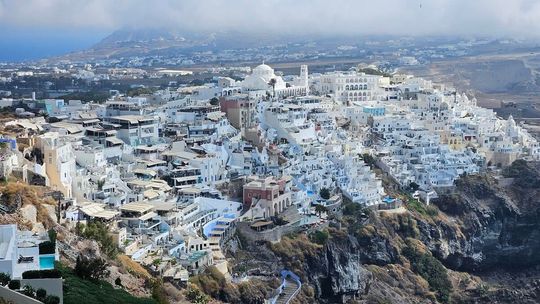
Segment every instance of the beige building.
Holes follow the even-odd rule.
[[[53,132],[49,132],[38,137],[36,143],[36,147],[40,149],[43,154],[43,162],[45,166],[45,171],[49,179],[49,186],[54,189],[62,192],[66,198],[72,197],[72,182],[76,172],[76,168],[75,155],[71,143],[62,138],[59,133]]]

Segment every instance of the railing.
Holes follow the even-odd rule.
[[[283,291],[287,284],[287,277],[289,277],[294,281],[296,282],[298,286],[296,290],[289,296],[285,303],[288,304],[299,292],[301,288],[302,284],[300,279],[297,275],[292,272],[288,270],[282,270],[281,273],[282,280],[282,284],[277,289],[278,293],[276,296],[269,300],[270,304],[276,304],[276,303]]]

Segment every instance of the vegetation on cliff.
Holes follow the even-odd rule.
[[[251,279],[247,281],[236,284],[227,281],[223,274],[215,267],[213,266],[206,269],[204,273],[191,277],[190,281],[196,289],[200,290],[214,298],[227,303],[236,304],[263,304],[280,284],[279,280],[262,281],[257,279]],[[193,303],[204,302],[197,291],[188,291],[186,295]]]
[[[149,298],[137,298],[122,289],[114,288],[110,283],[100,280],[92,280],[84,279],[75,274],[73,270],[61,264],[57,264],[57,268],[61,271],[64,282],[64,304],[78,304],[83,302],[90,304],[112,303],[121,304],[157,304],[156,300]]]
[[[427,281],[430,287],[436,294],[438,300],[446,304],[450,299],[450,294],[452,290],[452,285],[448,277],[447,271],[440,261],[427,252],[419,249],[413,242],[409,241],[406,246],[402,251],[403,256],[407,258],[410,261],[413,271],[418,274]]]

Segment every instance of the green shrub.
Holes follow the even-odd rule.
[[[50,295],[46,297],[43,302],[45,303],[43,304],[59,304],[60,302],[60,298],[57,296]],[[81,300],[85,301],[82,299],[81,299]]]
[[[36,295],[36,299],[37,299],[43,302],[47,296],[47,291],[45,289],[41,288],[39,288],[38,290],[37,288]]]
[[[112,238],[109,234],[109,230],[105,224],[95,221],[97,222],[90,222],[85,226],[80,225],[78,229],[80,235],[86,238],[92,239],[98,242],[102,251],[110,257],[115,258],[118,253],[118,249]]]
[[[39,254],[55,254],[56,244],[50,241],[46,241],[44,242],[43,242],[38,245],[39,247]]]
[[[8,288],[12,290],[16,290],[20,289],[20,281],[18,280],[11,280],[8,285]]]
[[[35,295],[35,291],[33,287],[29,285],[25,285],[22,290],[21,293],[25,295],[33,298]]]
[[[330,190],[327,188],[321,188],[319,192],[319,196],[324,199],[329,199],[331,195]]]
[[[403,255],[408,258],[414,271],[427,281],[430,287],[436,294],[438,300],[445,303],[449,302],[450,293],[452,289],[451,283],[448,277],[447,271],[440,261],[431,255],[432,254],[418,252],[413,246],[408,246],[403,249]]]
[[[434,217],[438,215],[439,213],[439,211],[437,207],[432,205],[428,205],[430,206],[427,206],[426,211],[427,215]]]
[[[167,296],[163,287],[163,284],[161,280],[156,279],[152,281],[152,289],[151,287],[152,298],[159,304],[169,304],[169,300],[168,302]]]
[[[428,214],[426,208],[426,206],[418,200],[415,199],[411,197],[408,197],[407,201],[406,206],[409,210],[418,212],[419,214],[426,215]]]
[[[73,270],[59,263],[56,267],[60,270],[64,283],[64,304],[106,304],[110,303],[119,304],[156,304],[156,301],[150,298],[138,298],[121,289],[115,289],[110,283],[100,280],[89,280],[83,279],[76,275]]]
[[[10,275],[6,273],[0,273],[0,283],[3,287],[4,286],[9,283],[9,282],[11,279]]]
[[[61,278],[61,272],[55,269],[49,269],[47,270],[36,270],[26,271],[22,274],[22,278],[25,279],[32,279],[53,278]]]
[[[109,272],[107,269],[107,264],[104,260],[99,258],[91,259],[87,258],[83,256],[79,255],[76,260],[75,273],[80,277],[84,279],[93,280],[98,280],[104,277],[108,276]]]
[[[56,245],[57,233],[54,229],[50,229],[49,231],[48,229],[48,234],[50,241],[51,242]]]
[[[310,236],[311,241],[318,244],[322,245],[326,244],[327,241],[329,237],[329,233],[325,230],[321,231],[317,231],[313,232]]]
[[[202,292],[197,288],[189,288],[186,293],[186,299],[192,303],[195,304],[207,304],[209,301],[208,296]]]

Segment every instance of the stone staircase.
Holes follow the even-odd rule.
[[[276,304],[286,304],[290,302],[296,295],[301,287],[297,284],[297,282],[289,278],[286,278],[284,287],[282,291],[279,295],[275,303]]]

